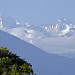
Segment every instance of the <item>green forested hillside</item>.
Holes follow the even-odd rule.
[[[32,66],[31,64],[27,63],[28,62],[22,59],[18,56],[15,54],[11,52],[8,52],[10,51],[6,48],[2,46],[0,49],[0,75],[33,75],[33,71]]]

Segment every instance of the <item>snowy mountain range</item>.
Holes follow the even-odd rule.
[[[22,30],[23,30],[24,33],[31,34],[26,38],[33,38],[38,37],[36,38],[50,37],[61,37],[59,36],[67,37],[71,36],[75,34],[75,25],[70,22],[65,18],[59,19],[57,21],[54,25],[44,24],[36,26],[37,25],[33,25],[29,23],[21,23],[14,19],[10,17],[6,18],[5,18],[1,16],[0,17],[0,29],[4,29],[3,28],[7,29],[11,30],[9,29],[15,30],[16,27],[16,29],[19,28]],[[36,32],[36,36],[35,34]],[[16,35],[15,33],[14,35]],[[33,36],[35,37],[32,37]]]
[[[20,58],[23,58],[29,62],[33,65],[34,73],[35,71],[36,75],[75,75],[75,59],[66,58],[64,57],[53,54],[51,54],[47,53],[40,49],[32,45],[31,44],[24,41],[14,36],[0,30],[0,46],[8,47],[10,51],[15,53],[20,56],[22,57]]]
[[[21,39],[22,40],[27,41],[27,42],[32,44],[36,46],[49,53],[60,54],[64,55],[62,54],[67,53],[71,53],[75,52],[75,46],[74,48],[75,41],[75,37],[74,39],[75,35],[75,25],[68,21],[66,18],[58,19],[57,22],[56,22],[52,25],[49,24],[35,25],[28,23],[21,23],[14,19],[10,17],[4,18],[6,17],[0,16],[0,30],[7,32]]]

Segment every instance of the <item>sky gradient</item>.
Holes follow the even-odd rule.
[[[10,16],[17,19],[22,22],[29,22],[29,23],[38,25],[41,24],[52,24],[54,21],[55,23],[58,18],[64,18],[64,17],[68,19],[70,21],[74,23],[75,23],[75,0],[0,0],[0,14],[4,15],[6,17]]]

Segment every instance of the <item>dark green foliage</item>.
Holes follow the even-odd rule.
[[[28,63],[24,60],[20,58],[19,59],[19,55],[18,57],[17,55],[10,52],[9,51],[8,49],[2,46],[0,49],[0,75],[33,75],[32,65]]]

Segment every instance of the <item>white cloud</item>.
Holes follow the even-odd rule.
[[[58,18],[58,22],[61,22],[60,18],[59,20]]]
[[[52,38],[54,37],[48,38],[43,38],[39,35],[37,34],[40,34],[32,30],[28,31],[29,33],[28,34],[24,32],[25,28],[21,27],[16,27],[18,28],[15,28],[7,30],[7,32],[11,32],[9,33],[11,34],[18,37],[23,40],[28,41],[30,43],[31,43],[45,51],[49,53],[60,54],[66,53],[70,53],[75,51],[75,35],[74,35],[70,37],[58,37]],[[5,29],[5,31],[6,31],[6,30]],[[32,33],[33,33],[33,34],[32,35]],[[38,38],[38,36],[39,36],[39,37]]]
[[[75,38],[73,37],[60,37],[58,38],[44,38],[37,41],[34,41],[35,45],[40,48],[49,53],[60,54],[66,53],[70,53],[75,51]]]

